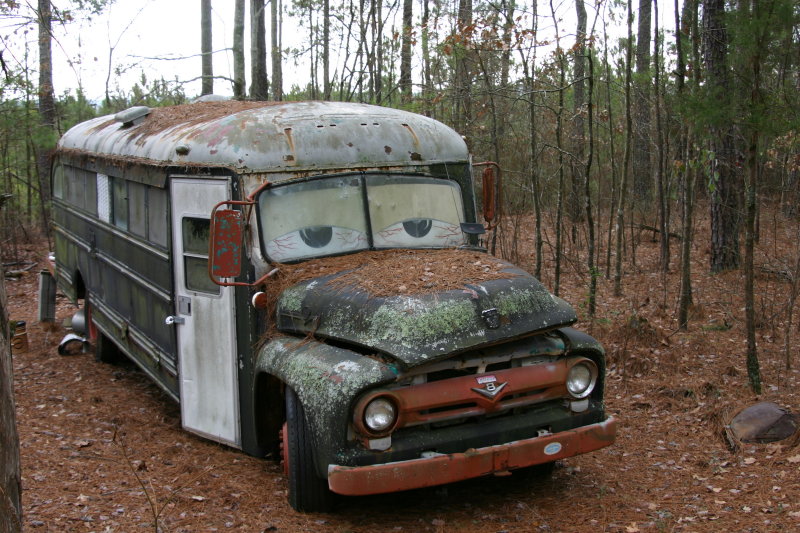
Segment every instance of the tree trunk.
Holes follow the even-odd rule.
[[[213,67],[212,44],[212,28],[211,5],[211,0],[201,0],[201,46],[202,68],[202,78],[201,95],[213,94]]]
[[[751,388],[755,394],[761,394],[762,389],[760,367],[758,357],[755,330],[754,271],[754,244],[755,226],[757,177],[758,171],[758,134],[755,130],[751,135],[748,150],[747,164],[748,168],[748,180],[746,192],[745,256],[744,272],[745,276],[745,308],[747,347],[746,362],[748,377]],[[760,66],[754,65],[753,70],[757,71]]]
[[[560,36],[557,17],[552,0],[550,0],[550,8],[556,35],[556,55],[558,59],[559,73],[558,103],[556,115],[556,146],[558,154],[558,182],[556,216],[556,237],[554,275],[554,293],[557,297],[560,292],[561,263],[563,252],[563,215],[564,193],[564,174],[563,123],[564,95],[566,80],[566,71],[565,60],[566,54],[560,45]]]
[[[762,59],[766,54],[769,17],[765,18],[759,0],[740,3],[739,10],[748,19],[764,21],[757,27],[746,67],[750,78],[750,94],[746,124],[748,132],[746,200],[745,247],[744,273],[745,277],[745,306],[747,347],[746,364],[750,386],[755,394],[762,394],[762,384],[756,339],[754,284],[754,250],[756,237],[757,192],[760,172],[759,157],[762,131],[759,119],[763,113],[763,97],[761,85],[761,76]]]
[[[662,92],[660,72],[661,68],[660,64],[661,52],[659,48],[661,42],[658,25],[654,24],[655,31],[653,37],[654,49],[653,58],[654,86],[654,96],[657,142],[657,162],[655,166],[657,177],[656,181],[657,187],[658,212],[660,247],[660,269],[664,273],[669,272],[670,258],[668,192],[669,186],[666,179],[664,164],[665,144],[664,132],[662,124]],[[658,2],[653,0],[654,19],[658,21]]]
[[[280,0],[271,0],[271,29],[270,33],[271,41],[272,77],[273,101],[283,101],[282,84],[283,86],[282,74],[281,28],[281,20],[282,14],[280,8],[281,4]]]
[[[627,181],[631,159],[633,130],[632,123],[632,104],[631,99],[632,77],[632,26],[633,18],[631,2],[628,2],[627,32],[628,36],[626,47],[625,78],[625,104],[626,108],[625,149],[622,174],[620,184],[620,190],[615,227],[616,237],[615,254],[614,295],[618,297],[622,295],[622,263],[624,236],[624,212],[626,204],[627,190]]]
[[[252,100],[268,100],[269,96],[269,84],[267,75],[265,9],[265,4],[264,0],[250,0],[251,37],[251,79],[250,96]]]
[[[572,240],[574,244],[577,240],[577,223],[583,219],[581,210],[583,181],[588,178],[584,174],[584,160],[585,142],[584,123],[585,87],[586,83],[584,79],[585,74],[586,54],[585,45],[587,21],[587,15],[584,0],[575,0],[577,18],[576,35],[576,43],[573,49],[574,68],[573,73],[573,89],[574,93],[572,129],[572,149],[573,157],[570,161],[571,175],[571,192],[568,205],[570,220],[572,224]]]
[[[234,98],[238,100],[243,100],[246,96],[245,63],[244,41],[245,17],[245,0],[235,0],[234,9],[233,54],[233,63],[234,77],[233,88]]]
[[[330,0],[323,0],[323,41],[322,45],[323,81],[323,100],[331,100],[332,94],[330,75]]]
[[[691,251],[693,216],[693,203],[695,166],[690,163],[694,156],[691,152],[690,134],[682,123],[680,130],[680,136],[678,153],[683,162],[681,173],[683,179],[682,194],[682,208],[681,277],[678,316],[678,324],[680,329],[684,330],[688,329],[689,309],[693,301],[691,278]],[[685,89],[685,53],[683,44],[689,28],[696,27],[693,22],[697,15],[697,0],[687,0],[684,5],[682,18],[679,13],[678,0],[674,0],[676,39],[676,88],[679,100],[683,100]]]
[[[515,0],[503,0],[502,5],[504,6],[503,35],[502,39],[503,43],[503,50],[501,56],[500,90],[505,91],[509,81],[510,62],[512,46],[512,40],[515,30],[514,20],[516,7]],[[533,9],[536,9],[534,5]]]
[[[381,104],[384,97],[382,73],[383,73],[384,55],[383,41],[382,37],[384,24],[382,13],[382,2],[375,2],[376,21],[380,21],[377,25],[377,32],[373,32],[373,38],[376,42],[375,51],[375,65],[377,74],[374,81],[375,98],[376,104]]]
[[[12,361],[11,356],[7,309],[7,302],[4,284],[0,281],[0,531],[4,532],[15,533],[22,531],[21,484],[19,450],[19,441],[16,428]],[[4,270],[0,263],[0,280],[4,279]]]
[[[741,176],[736,167],[733,131],[729,125],[716,125],[711,128],[711,150],[715,156],[710,168],[711,250],[711,271],[716,272],[739,268],[741,257],[739,248]],[[728,64],[727,59],[728,39],[724,15],[725,0],[703,0],[703,42],[707,84],[712,99],[721,109],[728,110],[731,104]]]
[[[609,147],[611,171],[610,180],[611,184],[611,196],[609,204],[609,215],[607,231],[606,248],[605,277],[607,280],[611,278],[611,261],[612,239],[612,230],[615,217],[613,212],[616,205],[616,196],[618,193],[618,174],[615,143],[615,121],[612,103],[612,93],[611,89],[612,81],[611,65],[608,58],[608,41],[607,26],[604,18],[603,25],[603,43],[604,41],[603,60],[605,71],[606,81],[605,88],[606,103],[608,118],[608,129]]]
[[[403,0],[403,12],[401,52],[400,76],[399,83],[403,103],[410,103],[412,96],[411,54],[411,47],[413,16],[413,4],[412,0]]]
[[[461,43],[456,48],[456,53],[454,75],[454,84],[455,94],[454,103],[455,107],[454,114],[454,121],[457,131],[468,138],[471,124],[471,90],[472,78],[470,61],[468,57],[469,51],[468,45],[472,37],[472,0],[459,0],[457,26],[457,42]]]
[[[422,4],[421,37],[423,79],[422,100],[424,108],[424,114],[429,117],[433,115],[432,110],[429,106],[431,105],[432,91],[431,62],[429,43],[430,43],[429,19],[430,15],[429,10],[429,0],[422,0]]]
[[[584,201],[587,226],[587,268],[589,276],[588,309],[590,321],[594,319],[596,308],[597,282],[598,274],[595,262],[595,229],[592,211],[591,188],[589,178],[593,161],[594,132],[593,121],[593,89],[594,85],[593,72],[593,60],[590,54],[587,59],[589,69],[588,80],[587,110],[589,143],[586,161],[584,185]],[[578,0],[581,4],[584,0]]]
[[[39,142],[37,148],[37,166],[39,177],[40,198],[42,209],[42,229],[49,239],[50,229],[49,225],[51,193],[50,182],[50,157],[57,140],[56,121],[56,110],[52,74],[51,30],[52,10],[50,0],[38,0],[38,18],[39,70],[39,101],[40,127]]]
[[[530,168],[530,180],[532,192],[535,221],[535,261],[534,276],[541,280],[542,262],[542,247],[543,243],[542,234],[542,221],[539,173],[537,162],[539,148],[538,147],[536,113],[535,78],[535,68],[538,46],[536,35],[538,27],[538,17],[536,2],[532,6],[533,11],[531,31],[533,38],[533,58],[529,63],[520,50],[521,60],[527,87],[530,93],[529,106]]]
[[[650,61],[649,43],[651,35],[651,26],[652,0],[639,0],[639,9],[638,32],[636,46],[636,77],[634,83],[635,94],[634,107],[635,118],[634,127],[632,162],[634,197],[640,209],[645,209],[651,198],[653,180],[650,155]]]

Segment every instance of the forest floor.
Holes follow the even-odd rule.
[[[26,531],[126,532],[131,531],[319,531],[324,532],[423,531],[445,532],[616,531],[800,531],[800,448],[796,441],[731,448],[724,438],[724,426],[740,408],[766,400],[799,412],[798,327],[786,328],[786,309],[792,287],[784,275],[793,270],[798,255],[797,228],[765,209],[761,215],[761,239],[756,256],[758,341],[765,392],[757,397],[749,389],[745,364],[744,284],[741,272],[708,274],[708,220],[698,222],[693,268],[694,307],[689,331],[678,331],[675,321],[679,282],[675,260],[670,274],[662,275],[658,268],[658,244],[645,233],[636,251],[637,267],[626,264],[623,298],[613,298],[613,282],[600,277],[597,317],[593,324],[582,318],[578,325],[602,341],[608,352],[607,410],[621,422],[615,445],[558,463],[551,480],[532,480],[516,475],[487,477],[442,487],[364,498],[344,498],[334,514],[298,514],[286,501],[287,482],[278,463],[251,457],[181,430],[179,408],[132,365],[112,366],[96,363],[92,354],[58,356],[57,344],[66,332],[61,326],[47,329],[36,323],[38,270],[6,283],[11,319],[28,321],[29,351],[14,356],[18,429],[21,441],[24,524]],[[560,294],[583,315],[587,279],[582,261],[567,261]],[[531,243],[527,238],[516,241],[524,267],[529,267]],[[26,261],[44,257],[44,247],[30,245],[19,252]],[[59,295],[57,309],[59,321],[74,313],[73,305]],[[786,370],[784,342],[787,329],[792,370]],[[542,282],[552,288],[552,267],[548,264]],[[673,256],[677,257],[678,241],[672,240]]]

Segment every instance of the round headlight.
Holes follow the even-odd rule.
[[[364,424],[370,430],[376,432],[381,432],[390,428],[395,422],[397,416],[395,407],[392,402],[384,398],[378,398],[371,401],[366,407],[364,411]]]
[[[588,396],[592,391],[596,383],[597,375],[597,368],[595,364],[588,360],[584,360],[573,365],[569,372],[567,377],[566,386],[570,394],[576,398],[583,398]]]

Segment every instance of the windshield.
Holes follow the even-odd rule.
[[[283,262],[369,249],[398,248],[440,248],[464,245],[464,236],[459,225],[464,219],[461,193],[457,184],[451,181],[415,176],[385,175],[370,174],[326,178],[266,189],[258,198],[261,229],[265,252],[271,260]]]

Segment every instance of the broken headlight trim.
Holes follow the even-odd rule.
[[[364,410],[363,418],[364,426],[371,431],[378,434],[386,431],[394,425],[397,419],[397,410],[394,404],[385,397],[379,397],[369,402]]]
[[[590,395],[596,385],[598,374],[598,370],[596,364],[589,359],[581,358],[571,367],[568,373],[566,381],[566,387],[568,391],[574,398],[581,399]]]

